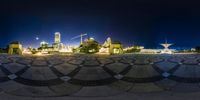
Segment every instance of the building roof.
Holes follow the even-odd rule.
[[[18,41],[14,41],[9,44],[20,44],[20,42]]]

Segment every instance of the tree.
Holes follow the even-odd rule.
[[[198,47],[195,47],[195,51],[198,53],[200,53],[200,46],[196,46]]]
[[[98,42],[93,39],[89,39],[85,41],[84,41],[82,45],[80,45],[80,52],[87,53],[95,53],[99,51],[100,47]]]
[[[37,50],[35,48],[31,50],[32,54],[36,54],[37,52]]]
[[[8,53],[8,47],[4,48],[0,48],[0,53]]]
[[[134,46],[130,48],[125,51],[127,53],[134,53],[142,51],[141,50],[138,46]]]

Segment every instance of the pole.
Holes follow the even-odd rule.
[[[83,41],[82,43],[82,32],[80,36],[81,36],[81,40],[80,43],[82,46]]]

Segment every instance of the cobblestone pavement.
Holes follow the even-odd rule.
[[[154,95],[157,93],[180,94],[196,94],[200,93],[200,55],[153,55],[137,54],[139,55],[129,54],[108,56],[102,55],[87,55],[75,54],[73,55],[60,55],[38,56],[18,56],[0,55],[0,97],[9,96],[15,96],[24,98],[25,97],[43,98],[44,97],[65,97],[69,98],[74,97],[84,98],[89,97],[89,98],[94,97],[117,97],[121,95],[127,97],[126,95],[132,96],[137,95],[143,95],[143,96],[151,94]]]

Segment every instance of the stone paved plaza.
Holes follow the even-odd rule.
[[[88,100],[90,99],[101,100],[154,100],[161,99],[166,100],[170,99],[191,100],[199,100],[200,96],[200,55],[191,55],[187,54],[183,55],[179,54],[173,55],[164,55],[130,54],[108,56],[106,55],[85,55],[81,54],[65,55],[57,55],[35,56],[13,56],[2,54],[0,56],[0,100],[37,100],[35,99],[44,100],[52,100],[56,99],[61,100],[80,100]]]

